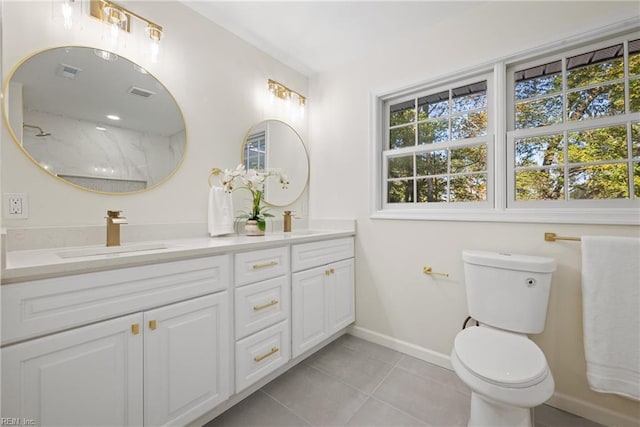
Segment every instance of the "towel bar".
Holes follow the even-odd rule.
[[[559,236],[555,233],[551,232],[545,232],[544,235],[544,239],[545,241],[554,242],[558,240],[577,241],[581,241],[581,237],[571,237]]]

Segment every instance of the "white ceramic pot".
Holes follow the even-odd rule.
[[[248,236],[263,236],[265,233],[265,231],[260,229],[258,225],[258,221],[254,220],[247,220],[245,224],[245,234]]]

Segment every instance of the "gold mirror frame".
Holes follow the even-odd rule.
[[[241,163],[246,166],[245,148],[249,140],[261,126],[265,127],[271,124],[283,126],[290,131],[291,143],[295,144],[294,148],[298,153],[288,153],[292,155],[298,154],[299,159],[293,159],[294,162],[302,162],[305,170],[303,176],[294,176],[295,168],[286,169],[285,160],[281,158],[277,159],[269,158],[265,165],[266,169],[280,169],[287,176],[290,183],[287,189],[282,190],[279,183],[275,180],[267,180],[265,189],[264,202],[275,207],[282,207],[290,205],[296,202],[302,195],[307,187],[310,171],[309,154],[302,138],[298,132],[289,124],[283,121],[275,119],[267,119],[253,125],[247,132],[244,138],[241,150]],[[285,200],[276,200],[269,197],[269,192],[277,191],[279,195],[285,195],[289,198]],[[273,144],[278,144],[277,140],[266,140],[267,148]],[[291,162],[291,158],[285,159]]]
[[[16,72],[27,62],[38,55],[48,52],[60,49],[75,49],[79,48],[105,52],[112,54],[114,53],[101,49],[96,49],[92,47],[79,45],[70,45],[43,49],[32,53],[25,57],[16,64],[8,74],[2,88],[2,105],[3,119],[6,127],[13,140],[26,157],[30,160],[44,172],[67,185],[92,193],[108,195],[129,195],[142,193],[156,188],[165,183],[174,176],[184,162],[188,148],[188,130],[184,114],[182,109],[173,95],[161,81],[149,72],[145,72],[155,81],[159,88],[163,89],[171,100],[172,100],[184,126],[184,146],[182,150],[182,155],[173,168],[167,175],[156,182],[142,189],[131,191],[123,191],[119,192],[111,191],[104,191],[88,188],[70,181],[47,169],[33,156],[27,150],[23,145],[12,126],[8,111],[9,95],[9,86]],[[117,58],[129,62],[134,67],[142,68],[133,61],[121,55],[117,55]],[[23,127],[33,127],[37,128],[39,126],[30,126],[23,122]],[[45,132],[40,129],[41,134]]]

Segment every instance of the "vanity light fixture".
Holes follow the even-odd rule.
[[[279,98],[287,102],[292,102],[294,97],[297,98],[298,105],[302,108],[304,108],[306,101],[306,97],[295,91],[276,81],[269,79],[268,82],[268,91],[270,92],[271,96]]]
[[[114,42],[117,41],[117,37],[120,30],[131,32],[131,24],[133,18],[143,22],[146,26],[145,30],[151,40],[151,52],[152,62],[156,62],[159,50],[159,43],[163,36],[163,27],[137,14],[122,6],[107,0],[90,0],[90,14],[108,24],[112,26],[112,35]]]

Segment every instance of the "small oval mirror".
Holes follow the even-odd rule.
[[[4,118],[17,144],[29,158],[52,175],[79,188],[108,194],[140,192],[155,187],[169,178],[181,164],[186,148],[186,129],[183,116],[174,98],[158,80],[137,64],[110,52],[86,47],[63,47],[50,49],[34,54],[20,63],[10,75],[4,89]]]
[[[270,179],[265,182],[264,201],[274,206],[287,206],[296,201],[303,193],[307,184],[309,173],[309,161],[307,151],[303,141],[299,134],[287,123],[277,120],[266,120],[255,125],[248,131],[243,144],[242,155],[242,162],[247,169],[255,169],[260,171],[269,170],[280,170],[287,175],[290,184],[286,189],[282,189],[279,182]]]

